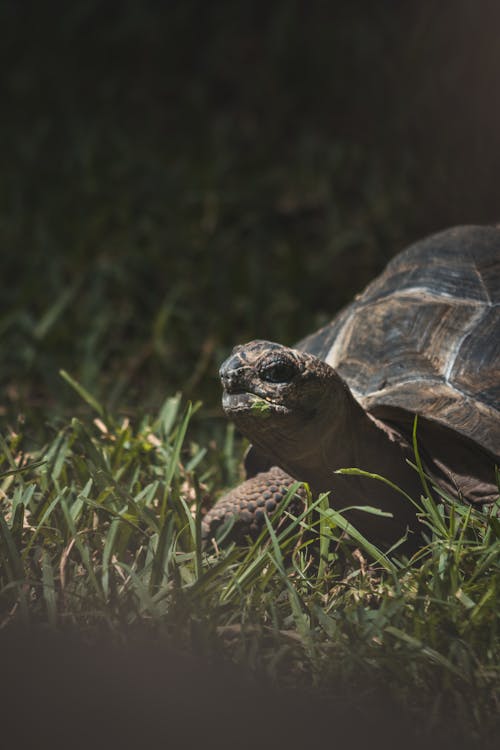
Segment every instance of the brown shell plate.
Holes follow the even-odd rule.
[[[463,226],[441,232],[411,246],[393,259],[382,273],[348,306],[341,311],[330,324],[300,342],[296,347],[321,357],[335,368],[348,384],[354,395],[364,407],[379,418],[407,424],[409,415],[418,414],[430,421],[439,423],[474,441],[496,457],[500,456],[500,227]]]

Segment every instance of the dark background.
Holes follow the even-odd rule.
[[[0,4],[2,102],[0,141],[2,145],[0,247],[2,261],[0,378],[6,394],[4,411],[68,406],[73,396],[57,375],[63,366],[109,406],[123,410],[154,408],[167,395],[181,388],[188,397],[202,397],[210,410],[218,401],[217,366],[233,344],[258,336],[292,343],[325,321],[409,242],[453,224],[492,222],[499,219],[500,127],[500,4],[481,0],[378,2],[283,0],[256,2],[183,0],[178,2],[77,0],[70,3],[5,1]]]

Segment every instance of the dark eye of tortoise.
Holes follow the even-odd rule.
[[[295,366],[287,361],[280,360],[269,363],[260,370],[260,376],[262,380],[272,383],[285,383],[291,381],[297,371]]]

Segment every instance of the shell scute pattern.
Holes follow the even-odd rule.
[[[500,404],[500,306],[496,305],[486,309],[479,322],[481,330],[473,329],[465,336],[460,348],[460,357],[456,356],[450,375],[450,380],[456,388],[481,401],[492,406]],[[475,362],[474,370],[469,366],[469,362]]]
[[[352,316],[341,336],[342,340],[333,346],[325,360],[345,378],[356,395],[362,397],[395,385],[404,380],[432,380],[437,382],[444,379],[447,365],[463,335],[464,330],[474,321],[477,311],[475,306],[461,306],[457,309],[451,302],[430,302],[416,298],[408,299],[381,300],[363,307],[363,312]]]
[[[467,226],[444,231],[414,244],[394,258],[378,278],[328,325],[300,342],[297,347],[324,359],[340,373],[364,408],[382,414],[384,407],[395,407],[440,423],[476,441],[497,456],[500,452],[500,228]]]
[[[498,263],[500,255],[500,229],[493,227],[482,227],[466,226],[443,231],[414,244],[394,258],[387,266],[385,272],[368,286],[362,296],[367,301],[378,297],[398,294],[403,295],[412,289],[419,290],[429,296],[452,297],[456,303],[470,301],[485,304],[498,304],[500,300],[500,271]]]

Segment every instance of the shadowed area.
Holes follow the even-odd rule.
[[[383,684],[364,680],[363,685],[332,685],[327,699],[322,690],[276,689],[261,675],[252,674],[220,661],[210,663],[187,655],[139,633],[124,646],[105,638],[91,645],[78,635],[57,636],[33,630],[25,635],[1,634],[2,677],[0,696],[2,707],[2,738],[19,748],[38,747],[66,748],[69,742],[73,748],[104,747],[136,747],[151,744],[168,747],[179,744],[190,750],[197,747],[248,748],[278,746],[293,750],[316,743],[343,744],[357,749],[366,743],[375,749],[400,745],[417,750],[425,736],[426,747],[473,747],[463,743],[443,716],[435,722],[431,732],[396,705]]]
[[[0,299],[0,330],[4,343],[0,367],[0,381],[14,410],[50,400],[54,410],[72,399],[57,375],[62,366],[109,405],[159,404],[165,391],[179,388],[213,405],[218,401],[217,368],[234,344],[259,337],[290,344],[320,326],[381,270],[389,258],[411,242],[450,225],[498,221],[500,156],[500,50],[497,38],[499,7],[494,1],[438,3],[427,0],[413,3],[283,0],[271,3],[177,1],[50,3],[51,12],[38,2],[6,0],[0,8],[2,112],[0,134],[3,146],[0,230],[3,287]]]

